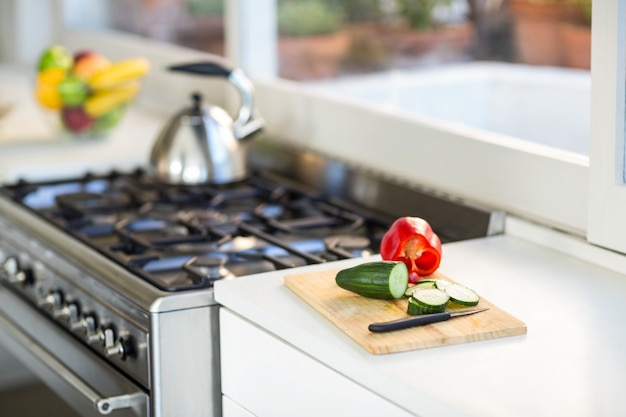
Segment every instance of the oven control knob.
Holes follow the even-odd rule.
[[[68,322],[68,324],[74,322],[78,319],[78,305],[73,302],[63,305],[59,308],[53,311],[53,316],[59,320]]]
[[[87,341],[91,344],[98,343],[102,343],[104,340],[104,333],[102,328],[97,327],[96,319],[93,315],[89,315],[84,318],[84,323],[83,325],[85,330],[85,334]]]
[[[51,291],[46,295],[38,300],[38,304],[41,308],[48,309],[54,312],[62,308],[62,295],[60,291]]]
[[[20,265],[20,262],[17,256],[9,256],[5,258],[2,264],[2,270],[8,281],[14,284],[26,284],[32,282],[32,272],[30,268],[25,268]]]
[[[105,354],[109,357],[118,355],[122,358],[124,358],[126,354],[124,345],[121,338],[117,340],[116,339],[114,330],[112,328],[108,328],[104,330],[105,342]]]
[[[69,306],[72,310],[69,317],[68,324],[71,330],[76,332],[81,331],[85,331],[87,326],[86,321],[86,317],[80,315],[79,309],[77,304],[71,304]]]

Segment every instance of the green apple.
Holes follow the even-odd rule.
[[[82,77],[75,75],[68,75],[58,84],[57,89],[60,99],[64,106],[72,107],[81,105],[85,100],[89,94],[89,90],[88,86]]]
[[[120,105],[109,111],[103,115],[95,119],[93,127],[93,132],[105,132],[111,129],[117,125],[123,117],[125,113],[126,107],[125,105]]]
[[[45,50],[40,57],[38,64],[38,71],[42,71],[51,68],[59,68],[67,71],[73,66],[73,56],[62,45],[54,45]]]

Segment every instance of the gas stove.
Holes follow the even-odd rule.
[[[131,172],[109,172],[41,182],[20,181],[0,187],[0,322],[0,341],[83,415],[152,416],[221,416],[218,307],[213,296],[214,281],[376,254],[383,234],[396,217],[408,215],[427,218],[444,243],[502,232],[503,214],[423,190],[303,149],[289,148],[271,141],[255,140],[248,149],[253,173],[243,181],[227,185],[174,185],[162,183],[140,168]]]
[[[142,170],[129,173],[112,172],[101,176],[86,175],[80,178],[35,184],[23,182],[6,187],[2,192],[11,200],[46,220],[59,229],[163,291],[180,291],[211,287],[215,280],[373,254],[377,252],[382,235],[389,225],[388,220],[351,207],[336,198],[257,172],[245,181],[225,186],[200,185],[190,186],[171,185],[159,182]]]

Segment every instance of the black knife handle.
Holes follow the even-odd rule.
[[[369,331],[378,333],[404,329],[448,320],[451,318],[450,313],[444,312],[442,313],[437,313],[421,315],[413,317],[402,319],[386,322],[369,324],[368,328]]]

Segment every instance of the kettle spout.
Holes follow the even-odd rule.
[[[264,125],[264,121],[259,118],[249,120],[245,125],[240,127],[233,125],[233,133],[236,139],[241,140],[248,138],[250,138],[253,134],[258,132],[262,129]]]

